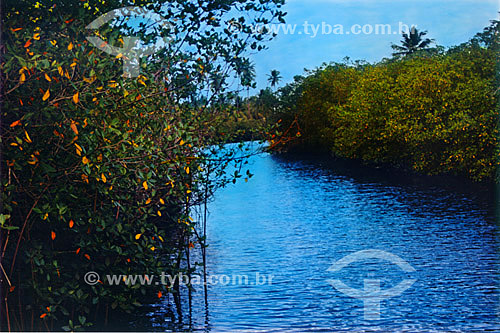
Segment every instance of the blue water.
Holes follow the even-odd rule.
[[[210,212],[208,230],[208,272],[213,275],[246,274],[253,283],[256,273],[266,276],[273,275],[272,284],[252,285],[210,285],[206,308],[201,287],[193,295],[191,312],[185,309],[182,320],[175,329],[225,331],[243,330],[260,331],[467,331],[500,331],[500,323],[498,230],[496,225],[494,192],[492,188],[444,178],[432,178],[405,174],[390,170],[375,169],[342,162],[329,162],[313,159],[279,157],[263,154],[251,159],[249,168],[255,176],[247,183],[242,181],[221,190],[209,206]],[[363,291],[365,279],[378,280],[382,290],[388,289],[408,278],[416,281],[400,295],[380,301],[379,319],[365,319],[364,300],[352,298],[337,290],[329,283],[328,279],[336,279],[353,288]],[[365,250],[375,250],[396,255],[413,267],[414,272],[405,272],[394,263],[380,259],[361,258],[338,271],[327,271],[333,264],[347,255]],[[172,329],[172,322],[165,313],[171,306],[166,302],[152,306],[148,319],[157,330]]]

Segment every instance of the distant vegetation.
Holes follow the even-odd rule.
[[[498,83],[497,71],[499,28],[499,21],[492,21],[491,25],[465,43],[447,50],[442,47],[430,47],[432,40],[423,38],[425,33],[412,29],[409,35],[404,35],[401,46],[392,45],[395,52],[392,57],[375,64],[368,64],[363,61],[326,64],[315,70],[306,72],[305,76],[296,76],[294,80],[274,93],[270,89],[262,90],[259,95],[246,101],[266,116],[268,121],[280,123],[280,129],[271,135],[270,140],[273,151],[321,151],[338,157],[362,160],[368,162],[387,163],[431,175],[442,174],[464,175],[477,181],[494,179],[499,157],[498,142]]]

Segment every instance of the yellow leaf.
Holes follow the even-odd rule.
[[[104,174],[101,174],[101,178],[104,183],[108,182],[107,181],[107,180]]]
[[[51,80],[50,76],[46,73],[44,73],[45,79],[50,82]]]
[[[82,159],[82,163],[85,164],[89,163],[89,161],[87,157],[85,155]]]
[[[60,76],[64,76],[64,72],[61,66],[58,66],[58,72]]]
[[[164,239],[160,236],[157,237],[159,238],[161,242],[164,242]]]
[[[23,72],[20,76],[20,83],[24,83],[26,79],[26,77],[24,73]]]
[[[137,240],[143,235],[139,233],[140,234],[136,234],[135,237],[136,241]]]
[[[68,50],[72,50],[73,48],[73,44],[71,41],[67,48]]]
[[[53,40],[49,42],[54,46],[58,43],[57,42],[56,40]]]
[[[164,201],[161,197],[160,200],[159,200],[162,205],[166,203]]]
[[[188,175],[190,172],[190,168],[188,167],[187,166],[185,170]]]
[[[96,77],[97,76],[93,76],[89,78],[88,79],[84,77],[83,78],[84,81],[88,83],[91,83],[95,81]]]
[[[150,248],[152,249],[150,250],[155,251],[155,247],[154,246]]]
[[[72,99],[75,104],[79,102],[79,92],[77,92],[73,95]]]
[[[78,63],[74,62],[70,65],[71,68],[72,66],[72,68],[76,66],[77,64]]]
[[[33,37],[34,40],[39,40],[40,38],[40,33],[35,33]]]
[[[162,216],[160,211],[157,211],[158,216]]]
[[[25,132],[25,138],[26,142],[31,143],[32,143],[32,141],[27,132],[26,130]]]
[[[48,88],[47,90],[44,95],[43,94],[42,100],[45,101],[50,97],[50,91]]]
[[[144,181],[143,184],[142,184],[145,190],[148,190],[148,186],[147,181]]]
[[[181,146],[185,144],[184,140],[181,139],[180,144]]]
[[[79,156],[81,156],[82,149],[80,145],[79,147],[79,145],[75,143],[76,150],[76,154]]]
[[[120,53],[116,56],[116,59],[119,59],[123,57],[123,55],[124,54]]]

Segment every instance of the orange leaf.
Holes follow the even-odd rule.
[[[104,174],[102,172],[101,176],[101,180],[105,183],[107,182],[107,180]]]
[[[90,260],[90,256],[87,254],[85,254],[84,257],[89,260]]]
[[[51,233],[51,238],[53,241],[56,237],[56,234],[53,230]]]
[[[20,76],[20,80],[19,78],[20,83],[24,83],[26,79],[26,77],[24,73],[23,72]]]
[[[148,186],[147,181],[144,181],[143,184],[142,184],[145,190],[148,190]]]
[[[73,48],[73,44],[71,41],[67,48],[68,50],[72,50]]]
[[[190,242],[188,247],[190,248],[194,248],[195,247],[193,243],[191,242]]]
[[[77,92],[73,95],[72,99],[75,104],[79,102],[79,92]]]
[[[80,252],[81,248],[79,248],[76,250],[76,254],[78,254]]]
[[[11,31],[16,32],[22,30],[22,28],[11,28]]]
[[[15,121],[12,123],[10,125],[11,128],[17,126],[18,124],[19,126],[21,122],[22,121],[19,120]]]
[[[162,292],[160,291],[158,291],[157,296],[159,298],[163,297],[162,296]]]
[[[71,220],[69,222],[69,228],[73,228],[74,224],[74,222],[75,221]]]
[[[28,48],[31,44],[31,39],[29,40],[25,43],[24,48]]]
[[[78,135],[78,130],[76,125],[73,121],[70,126],[73,132],[77,135]]]
[[[82,163],[85,164],[89,163],[89,161],[87,157],[85,155],[82,159]]]
[[[44,314],[40,315],[41,320],[42,319],[46,316],[47,316],[47,313],[42,313]]]
[[[50,76],[46,73],[44,73],[45,79],[50,82],[51,80]]]

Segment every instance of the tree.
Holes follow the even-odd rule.
[[[272,70],[268,76],[268,80],[273,88],[281,81],[282,77],[280,74],[281,73],[277,70]]]
[[[281,18],[280,1],[251,1],[199,0],[159,1],[137,0],[91,0],[74,2],[46,0],[6,0],[1,9],[3,27],[0,49],[3,53],[1,101],[2,109],[0,129],[2,146],[1,167],[6,172],[1,175],[0,247],[2,304],[0,314],[0,331],[50,329],[79,330],[93,323],[106,323],[108,313],[130,311],[154,297],[171,292],[179,305],[179,284],[159,287],[116,285],[111,289],[104,277],[94,285],[82,281],[82,273],[92,271],[126,275],[134,273],[159,275],[164,271],[173,276],[181,272],[190,274],[197,263],[188,260],[190,248],[205,248],[205,219],[190,216],[191,208],[204,203],[216,189],[242,176],[237,173],[230,179],[224,176],[224,170],[234,153],[229,151],[228,136],[220,129],[229,116],[216,102],[228,96],[228,78],[232,73],[242,74],[238,64],[247,61],[244,55],[254,44],[259,46],[266,37],[247,33],[233,34],[223,27],[229,11],[253,17],[249,25],[257,20]],[[110,10],[130,6],[140,7],[161,16],[168,24],[151,27],[123,24],[119,22],[104,25],[92,33],[118,48],[131,35],[148,45],[161,36],[170,37],[170,42],[161,50],[140,61],[140,77],[123,77],[123,54],[112,56],[89,43],[87,25]],[[124,18],[131,16],[131,9],[124,9]]]
[[[402,33],[403,38],[401,41],[402,46],[393,44],[391,47],[398,52],[393,52],[393,56],[406,56],[414,53],[419,50],[424,50],[429,48],[427,47],[435,41],[428,38],[423,38],[427,33],[427,31],[419,31],[413,26],[411,29],[409,34],[405,32]]]

